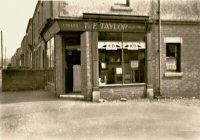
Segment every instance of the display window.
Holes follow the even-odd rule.
[[[144,36],[143,34],[125,33],[100,33],[99,36],[98,48],[99,56],[99,84],[100,86],[112,84],[126,84],[137,83],[141,83],[145,82],[145,78],[144,74],[145,70],[145,47]]]

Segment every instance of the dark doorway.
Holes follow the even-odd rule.
[[[73,92],[73,88],[74,84],[73,86],[74,81],[73,72],[73,66],[75,65],[79,65],[81,64],[80,51],[76,50],[67,50],[66,48],[65,52],[66,60],[65,72],[66,78],[65,76],[66,80],[65,78],[66,84],[65,83],[66,90],[65,88],[66,92],[67,93],[71,93]]]

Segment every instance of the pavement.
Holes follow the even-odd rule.
[[[71,98],[58,98],[48,92],[41,90],[36,91],[3,92],[0,92],[0,140],[59,140],[125,140],[129,139],[134,140],[200,140],[200,100],[195,98],[160,99],[156,100],[142,99],[129,100],[125,102],[117,101],[107,101],[99,103],[86,102],[81,99]]]
[[[86,102],[82,100],[63,98],[57,98],[52,94],[42,90],[38,91],[5,92],[0,92],[0,139],[3,140],[22,140],[44,140],[88,140],[121,140],[125,139],[138,140],[200,140],[200,101],[197,99],[186,100],[181,99],[177,100],[154,100],[144,99],[128,100],[127,102],[113,101],[98,103]]]

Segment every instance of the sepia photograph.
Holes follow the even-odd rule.
[[[18,0],[14,1],[6,0],[0,0],[0,140],[128,140],[200,140],[200,13],[200,0]]]

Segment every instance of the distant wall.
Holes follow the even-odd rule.
[[[46,76],[46,71],[44,70],[3,70],[2,75],[2,91],[13,91],[26,90],[43,89],[44,89]]]

